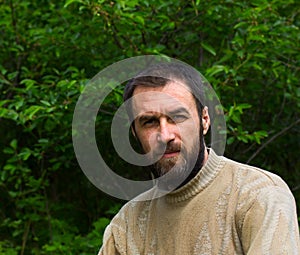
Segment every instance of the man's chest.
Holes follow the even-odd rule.
[[[147,209],[139,214],[135,221],[128,230],[128,248],[135,247],[132,252],[137,249],[139,253],[131,253],[135,254],[203,254],[243,254],[235,223],[235,215],[227,207],[226,203],[216,200],[213,207],[199,204],[186,206],[165,208],[157,204],[153,207]]]

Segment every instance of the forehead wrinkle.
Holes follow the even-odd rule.
[[[146,112],[160,112],[166,114],[178,110],[176,106],[185,108],[188,113],[190,113],[195,105],[195,100],[193,95],[189,89],[183,82],[173,81],[175,85],[174,90],[172,85],[172,80],[165,85],[160,87],[149,87],[141,85],[135,88],[133,95],[133,105],[132,103],[133,110],[137,115]],[[176,85],[180,87],[179,91],[175,90]],[[186,90],[185,95],[182,94],[182,90]],[[148,96],[147,93],[152,93],[152,95]],[[143,93],[145,93],[145,97],[142,97]],[[190,97],[188,100],[186,96]]]

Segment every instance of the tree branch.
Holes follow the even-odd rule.
[[[296,191],[300,189],[300,184],[298,185],[297,186],[292,188],[292,191]]]
[[[254,154],[253,152],[252,156],[248,159],[247,164],[255,158],[266,146],[272,142],[277,138],[282,135],[294,126],[298,124],[299,122],[300,124],[300,119],[297,120],[273,136],[263,144],[262,145],[262,146],[258,148],[258,149]]]

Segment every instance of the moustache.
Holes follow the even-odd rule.
[[[167,144],[166,148],[165,146],[160,146],[157,148],[155,150],[154,155],[157,157],[165,155],[163,154],[171,153],[184,151],[184,149],[182,145],[174,144]]]

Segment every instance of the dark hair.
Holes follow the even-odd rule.
[[[172,81],[176,81],[183,82],[190,90],[195,100],[197,108],[199,118],[201,119],[203,107],[204,107],[204,93],[203,89],[204,87],[203,83],[204,81],[200,73],[193,68],[187,65],[179,63],[165,63],[153,65],[144,70],[130,80],[129,80],[124,89],[123,98],[124,102],[131,98],[133,95],[134,91],[137,86],[144,86],[155,87],[164,86],[168,83]],[[126,104],[127,112],[131,121],[133,121],[133,117],[132,108],[131,104]]]

